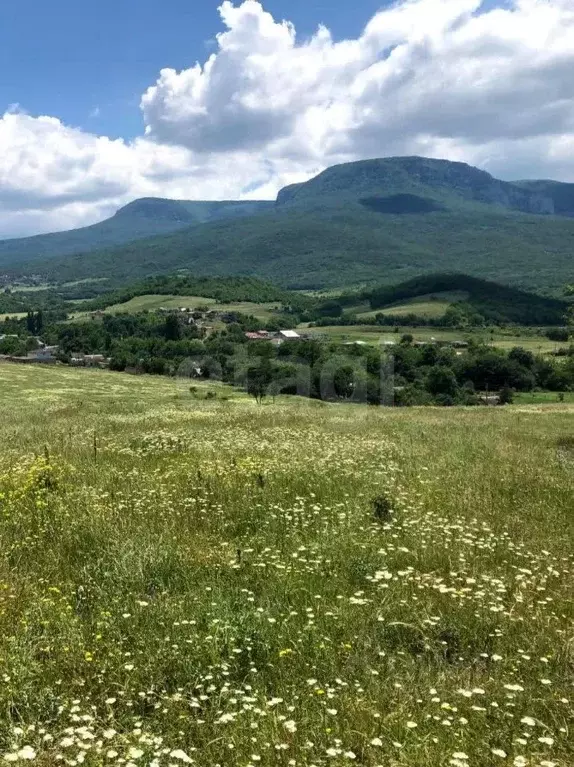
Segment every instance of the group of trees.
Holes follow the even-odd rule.
[[[26,291],[13,291],[9,288],[4,288],[0,293],[0,314],[11,314],[34,313],[40,310],[51,313],[56,312],[61,313],[70,307],[66,305],[64,300],[56,289],[50,288],[30,292]]]
[[[60,346],[61,361],[69,361],[74,353],[103,354],[110,359],[110,367],[115,370],[131,370],[143,373],[211,378],[242,387],[259,400],[282,393],[328,400],[345,400],[397,405],[434,404],[448,405],[478,403],[480,392],[501,392],[507,400],[513,391],[528,391],[537,388],[559,392],[574,388],[574,352],[557,360],[535,355],[519,347],[507,352],[474,342],[462,355],[450,347],[436,344],[415,345],[407,334],[394,347],[378,347],[309,340],[286,341],[278,346],[266,341],[246,341],[245,331],[262,327],[257,319],[239,314],[231,315],[225,328],[206,337],[203,330],[182,314],[174,313],[165,316],[153,313],[106,315],[100,320],[64,322],[55,315],[38,312],[21,319],[2,323],[0,353],[24,353],[35,344],[34,338],[41,328],[44,342]]]
[[[574,355],[561,360],[547,359],[518,347],[509,352],[478,344],[471,344],[469,350],[460,356],[451,347],[432,345],[414,346],[407,340],[393,347],[383,349],[369,346],[331,344],[314,341],[288,341],[276,348],[263,341],[248,344],[239,355],[236,344],[231,355],[223,336],[210,350],[216,361],[216,367],[207,367],[204,375],[212,377],[214,368],[222,380],[241,385],[258,400],[281,393],[294,394],[325,400],[345,400],[386,405],[437,405],[480,404],[484,393],[499,394],[501,402],[510,402],[514,392],[530,391],[537,388],[559,392],[574,388]]]
[[[523,326],[560,325],[565,323],[569,304],[561,299],[542,296],[466,275],[456,274],[428,274],[396,285],[384,285],[355,292],[347,292],[327,298],[309,310],[307,319],[315,320],[318,325],[425,325],[441,327],[470,327],[514,324]],[[417,315],[415,303],[412,314],[393,315],[393,307],[415,299],[432,300],[433,296],[443,296],[451,302],[443,317],[429,317]],[[366,304],[377,314],[365,317],[363,307],[357,314],[356,307]]]
[[[428,274],[393,286],[387,285],[365,290],[362,295],[369,301],[373,309],[388,307],[398,302],[425,296],[440,295],[459,295],[460,299],[451,305],[452,315],[446,324],[515,324],[527,326],[558,325],[563,323],[568,309],[568,304],[563,300],[517,289],[510,286],[457,273]],[[462,323],[455,320],[457,315],[461,318]]]

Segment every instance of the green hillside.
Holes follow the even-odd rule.
[[[428,210],[440,208],[436,203],[441,202],[450,208],[473,207],[474,203],[493,205],[506,209],[536,214],[552,214],[556,212],[551,195],[537,189],[498,180],[486,172],[463,163],[417,157],[397,157],[362,161],[331,167],[307,183],[293,185],[282,190],[278,197],[278,205],[314,205],[345,200],[366,203],[378,200],[382,202],[406,200],[406,205],[399,213],[420,212],[411,204],[418,198]]]
[[[13,267],[17,264],[81,252],[87,253],[98,249],[120,245],[133,240],[168,233],[211,221],[254,214],[274,204],[265,202],[199,202],[146,198],[135,201],[120,209],[113,217],[95,225],[69,231],[0,241],[0,267],[8,264]]]
[[[465,164],[417,158],[392,158],[347,164],[331,168],[305,184],[288,187],[279,194],[276,206],[258,215],[208,222],[203,225],[90,253],[33,261],[25,268],[60,282],[105,275],[116,280],[129,280],[184,269],[199,275],[255,275],[290,288],[317,289],[376,281],[394,284],[432,271],[464,273],[528,289],[556,293],[573,278],[574,220],[566,198],[559,206],[544,184],[539,190],[501,181]]]
[[[220,277],[199,278],[173,275],[145,279],[118,290],[105,293],[80,305],[83,311],[108,309],[128,311],[152,310],[162,306],[185,306],[185,300],[204,304],[209,301],[216,301],[220,304],[237,304],[246,302],[266,306],[281,304],[289,307],[294,316],[298,314],[309,322],[328,317],[336,324],[339,317],[344,325],[350,316],[359,321],[374,319],[380,312],[393,317],[417,318],[440,321],[449,310],[463,316],[464,322],[479,325],[494,323],[530,326],[550,325],[559,326],[564,324],[569,305],[567,301],[542,296],[461,274],[430,274],[391,286],[384,285],[359,291],[349,291],[327,297],[289,291],[255,278],[241,277],[230,278]]]
[[[434,274],[410,280],[395,286],[382,286],[363,293],[361,298],[368,299],[373,310],[379,309],[391,314],[398,304],[398,315],[405,314],[410,304],[413,313],[417,312],[417,303],[408,304],[414,299],[426,299],[431,308],[434,304],[446,310],[456,308],[466,312],[471,311],[475,312],[491,322],[514,323],[522,325],[559,325],[564,323],[569,304],[565,301],[541,296],[502,285],[461,274]],[[444,300],[450,295],[454,300]]]
[[[296,294],[255,278],[247,277],[230,278],[220,277],[192,277],[180,275],[163,275],[158,277],[145,279],[117,290],[105,293],[83,304],[84,310],[93,310],[104,309],[114,305],[126,303],[138,297],[153,295],[158,296],[199,296],[223,303],[240,302],[265,303],[276,303],[307,305],[313,301],[302,294]]]
[[[60,282],[105,274],[117,280],[128,280],[186,268],[196,275],[256,275],[291,288],[311,289],[381,281],[391,284],[432,271],[457,271],[530,289],[558,292],[573,276],[574,220],[488,212],[480,214],[444,212],[429,214],[379,216],[354,205],[314,213],[300,210],[279,211],[237,221],[226,221],[101,251],[31,264],[28,268]]]

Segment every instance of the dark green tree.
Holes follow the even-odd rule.
[[[501,390],[499,396],[499,401],[501,405],[513,404],[514,395],[514,391],[508,386],[504,386]]]
[[[249,367],[247,371],[246,390],[260,405],[269,392],[271,384],[273,380],[273,372],[270,360],[266,358],[261,358],[261,364]]]
[[[426,389],[434,396],[442,395],[454,398],[458,390],[458,385],[456,377],[452,369],[444,366],[437,366],[431,368],[426,378]]]
[[[178,317],[174,314],[169,314],[166,318],[164,326],[164,335],[166,340],[175,341],[180,340],[181,336],[181,329]]]

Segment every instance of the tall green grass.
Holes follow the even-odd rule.
[[[566,404],[508,408],[386,410],[285,399],[262,407],[230,391],[229,399],[203,400],[168,381],[81,370],[28,368],[0,365],[0,543],[0,735],[4,760],[45,764],[198,765],[389,765],[404,767],[526,765],[568,767],[574,760],[571,732],[574,656],[572,640],[574,455],[570,449],[574,410]]]

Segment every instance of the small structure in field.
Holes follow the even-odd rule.
[[[478,397],[478,401],[480,405],[495,406],[501,404],[501,398],[499,394],[483,394]]]
[[[77,367],[97,367],[104,368],[109,365],[109,359],[101,354],[94,354],[72,353],[70,361],[70,365]]]
[[[28,351],[27,358],[30,362],[36,362],[51,363],[56,361],[56,357],[59,351],[59,346],[47,346],[45,345],[40,348],[29,352]]]
[[[109,361],[104,355],[100,354],[92,354],[88,355],[85,355],[84,358],[85,365],[88,367],[103,367],[107,365]]]

